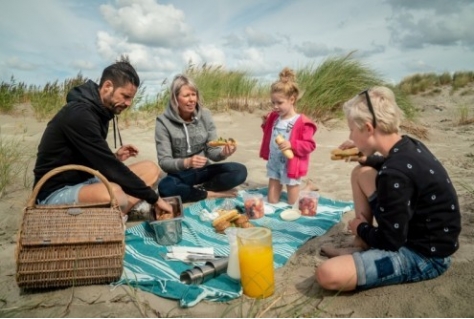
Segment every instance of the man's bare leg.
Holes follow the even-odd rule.
[[[146,160],[147,161],[142,161],[129,165],[130,170],[135,173],[138,177],[144,181],[147,186],[151,187],[155,186],[160,174],[160,169],[154,162]],[[128,204],[125,210],[125,213],[128,214],[133,206],[138,203],[140,199],[127,195],[128,199]]]
[[[96,183],[82,187],[79,193],[79,202],[84,203],[99,203],[110,202],[110,196],[106,186],[102,183]],[[150,161],[142,161],[130,165],[128,168],[144,181],[146,185],[151,187],[157,182],[160,170],[156,164]],[[115,183],[111,183],[112,191],[122,211],[122,215],[126,215],[130,210],[140,199],[125,194],[121,187]]]

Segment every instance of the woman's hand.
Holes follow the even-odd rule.
[[[201,168],[205,166],[208,160],[207,157],[202,156],[198,155],[195,155],[191,157],[185,159],[185,166],[187,169],[190,168]]]
[[[115,155],[117,159],[123,162],[124,161],[131,157],[136,157],[138,154],[138,148],[130,144],[126,144],[128,145],[124,145],[118,149]]]
[[[227,158],[232,155],[236,150],[236,146],[234,145],[228,144],[224,146],[220,154],[226,158]]]

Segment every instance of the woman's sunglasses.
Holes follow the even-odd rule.
[[[371,113],[373,118],[372,120],[372,124],[374,129],[376,128],[376,118],[372,103],[369,95],[369,89],[367,89],[357,94],[360,95],[365,94],[367,100],[368,108],[370,112]]]

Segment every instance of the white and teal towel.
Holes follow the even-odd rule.
[[[192,307],[202,300],[217,301],[223,302],[240,297],[242,293],[240,282],[234,280],[225,274],[216,277],[200,285],[188,285],[181,283],[179,277],[182,272],[195,266],[181,262],[165,260],[163,256],[168,252],[168,247],[157,244],[154,238],[154,234],[147,222],[127,229],[125,235],[126,249],[124,261],[124,270],[121,280],[116,284],[127,284],[166,298],[177,299],[182,307]],[[275,206],[275,213],[250,221],[256,226],[266,227],[272,229],[272,234],[275,269],[282,267],[295,252],[300,247],[311,238],[322,235],[341,220],[343,214],[353,208],[353,202],[337,201],[320,197],[316,217],[303,217],[291,222],[282,220],[279,216],[282,211],[288,207],[281,203]],[[224,199],[205,200],[192,204],[184,209],[184,217],[182,222],[183,234],[183,240],[176,246],[195,247],[214,247],[215,255],[228,256],[230,249],[226,234],[217,234],[209,221],[204,222],[199,219],[199,212],[204,209],[211,211],[223,205]],[[242,196],[244,192],[267,194],[267,188],[253,190],[241,191],[238,197],[231,200],[237,207],[243,207]]]

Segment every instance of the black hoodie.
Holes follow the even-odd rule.
[[[53,118],[48,124],[40,142],[34,171],[35,179],[34,185],[49,171],[60,166],[72,164],[85,166],[98,171],[106,177],[108,181],[113,182],[121,186],[125,193],[153,204],[158,200],[158,195],[153,189],[149,187],[124,164],[118,160],[110,149],[106,141],[109,125],[109,121],[113,119],[114,113],[103,105],[100,98],[98,85],[90,80],[84,84],[74,88],[68,93],[67,103]],[[54,191],[68,185],[73,185],[83,182],[93,176],[85,172],[74,170],[69,170],[52,177],[42,186],[38,196],[38,200],[43,200]]]

